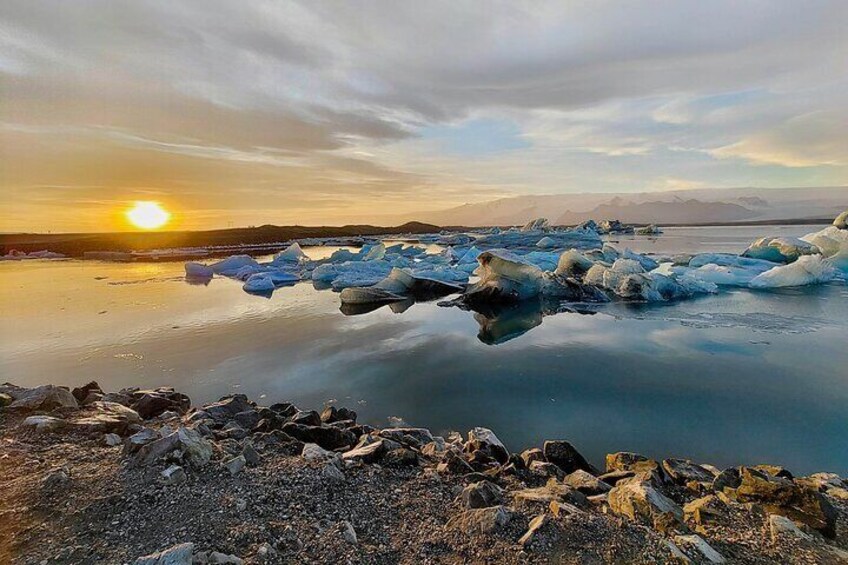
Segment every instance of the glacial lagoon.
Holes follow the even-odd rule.
[[[398,419],[439,432],[481,425],[492,428],[513,452],[555,437],[569,439],[596,464],[609,452],[631,449],[653,457],[683,456],[720,465],[778,462],[798,473],[829,470],[845,475],[848,467],[848,287],[844,282],[764,291],[733,289],[684,301],[656,304],[608,303],[561,312],[537,301],[478,313],[438,305],[438,301],[387,305],[357,316],[340,312],[339,294],[304,282],[277,289],[270,298],[244,293],[239,282],[217,277],[205,284],[185,280],[183,262],[123,263],[67,260],[0,263],[0,369],[4,380],[27,386],[45,383],[76,385],[95,379],[107,390],[136,385],[172,386],[190,395],[196,405],[236,391],[269,403],[286,399],[315,409],[331,401],[357,410],[362,421],[382,425]],[[821,226],[764,226],[760,227],[666,228],[661,236],[604,236],[618,247],[653,254],[742,251],[753,240],[765,235],[800,236]],[[313,259],[325,256],[336,248],[304,248]]]

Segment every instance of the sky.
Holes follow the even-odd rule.
[[[130,229],[122,213],[133,201],[157,201],[174,214],[168,227],[189,229],[266,224],[385,223],[398,217],[511,195],[593,192],[633,192],[707,187],[848,185],[848,3],[843,0],[657,1],[440,1],[326,2],[319,1],[129,0],[4,0],[0,5],[0,179],[5,204],[0,209],[0,231],[104,231]]]

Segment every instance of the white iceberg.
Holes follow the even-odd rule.
[[[839,229],[844,230],[848,229],[848,209],[840,214],[834,219],[833,226]]]
[[[458,263],[461,264],[476,263],[478,256],[483,252],[475,246],[472,245],[458,260]]]
[[[815,246],[801,239],[792,237],[764,237],[751,244],[742,254],[744,257],[748,257],[766,260],[778,263],[790,263],[796,260],[803,255],[811,255],[819,253],[819,249]]]
[[[595,263],[575,249],[570,249],[560,256],[555,270],[555,274],[565,277],[582,277]]]
[[[539,240],[536,244],[537,247],[545,249],[557,247],[557,243],[554,239],[549,236],[545,236]]]
[[[245,266],[259,268],[259,263],[249,255],[234,255],[208,266],[214,273],[229,276],[233,275]]]
[[[828,260],[819,255],[806,255],[799,258],[794,262],[787,265],[779,266],[757,276],[750,283],[749,287],[759,289],[802,286],[826,283],[836,278],[837,272],[833,264]]]
[[[272,264],[287,263],[297,263],[310,260],[308,256],[303,251],[298,242],[295,242],[284,250],[283,250],[276,254],[271,262]]]
[[[802,237],[801,240],[805,241],[817,247],[823,256],[829,257],[838,253],[844,249],[848,249],[848,229],[840,229],[835,226],[830,226],[818,232],[813,232]]]
[[[749,269],[756,269],[764,272],[774,267],[776,263],[761,259],[757,259],[726,253],[701,253],[692,257],[687,264],[691,267],[696,268],[711,264],[722,266],[737,267]]]
[[[393,267],[387,261],[371,261],[367,262],[357,261],[350,261],[340,264],[326,263],[318,266],[312,272],[312,281],[330,285],[336,290],[357,286],[369,286],[375,284],[387,276]]]
[[[340,297],[343,304],[366,304],[378,302],[390,302],[403,300],[410,296],[418,298],[427,298],[431,296],[441,296],[455,292],[460,292],[462,287],[414,274],[404,270],[395,268],[391,271],[387,277],[372,286],[366,287],[354,287],[342,289]]]
[[[210,278],[213,276],[214,272],[211,267],[204,264],[193,262],[187,262],[185,265],[186,276],[193,278]]]
[[[537,218],[527,222],[521,229],[522,232],[530,232],[539,231],[549,228],[549,221],[545,218]]]

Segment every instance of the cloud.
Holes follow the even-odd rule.
[[[484,6],[443,1],[420,3],[367,3],[194,0],[180,1],[84,0],[58,3],[41,0],[8,0],[0,6],[0,75],[3,103],[0,107],[0,179],[6,191],[29,198],[33,217],[55,214],[45,203],[60,185],[67,205],[107,206],[140,190],[164,193],[179,206],[196,207],[204,221],[217,226],[261,209],[270,220],[306,223],[386,218],[400,209],[437,208],[504,194],[644,190],[682,181],[693,186],[840,184],[848,181],[848,151],[839,130],[848,104],[846,4],[838,0],[754,3],[653,0],[641,3],[491,2]],[[23,229],[21,217],[0,216],[4,229]],[[73,229],[97,228],[96,212]],[[56,230],[75,225],[64,218]]]

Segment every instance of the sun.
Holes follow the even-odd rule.
[[[150,230],[159,228],[169,221],[171,214],[163,208],[158,202],[148,201],[137,201],[131,209],[127,210],[126,215],[129,221],[135,226],[142,229]]]

